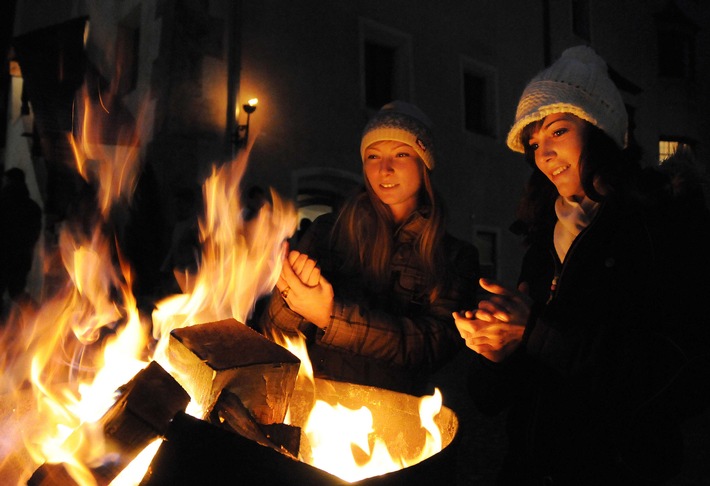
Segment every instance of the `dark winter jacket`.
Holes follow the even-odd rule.
[[[678,422],[701,407],[701,397],[709,392],[708,351],[708,317],[698,305],[708,298],[709,245],[707,216],[680,212],[669,206],[650,207],[630,199],[624,201],[612,199],[602,204],[589,226],[575,239],[562,266],[553,247],[551,227],[546,236],[533,243],[525,256],[520,281],[529,283],[536,304],[524,336],[523,345],[503,363],[493,364],[480,356],[471,378],[471,390],[483,411],[495,412],[511,406],[508,418],[509,452],[501,484],[626,484],[651,484],[677,474],[683,454]]]
[[[298,328],[308,337],[309,354],[316,376],[343,381],[380,387],[413,394],[430,393],[427,380],[430,373],[455,355],[463,344],[453,321],[452,312],[474,302],[478,271],[478,253],[475,247],[447,235],[444,242],[451,285],[432,303],[424,284],[426,279],[413,245],[425,222],[421,214],[415,213],[395,233],[395,247],[391,263],[391,286],[383,291],[369,288],[361,274],[345,274],[342,269],[343,252],[341,248],[332,248],[330,234],[336,218],[331,214],[316,219],[300,242],[298,250],[317,261],[322,273],[334,288],[335,299],[332,319],[325,331],[320,330],[290,310],[278,292],[274,292],[262,322],[265,330],[275,329],[290,335]]]

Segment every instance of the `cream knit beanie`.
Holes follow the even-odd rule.
[[[435,162],[431,129],[432,124],[428,117],[416,106],[402,101],[394,101],[383,106],[368,122],[363,131],[360,150],[363,161],[366,148],[372,144],[380,141],[391,140],[405,143],[414,149],[429,170],[433,170]]]
[[[520,138],[523,129],[529,124],[540,120],[551,114],[564,112],[573,114],[593,124],[605,132],[621,147],[626,147],[628,118],[624,103],[620,93],[608,75],[607,64],[588,46],[577,46],[566,49],[555,63],[535,76],[526,87],[519,102],[514,123],[507,137],[507,146],[514,151],[524,153],[524,148]]]

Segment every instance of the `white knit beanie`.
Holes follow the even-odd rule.
[[[415,105],[401,101],[394,101],[383,106],[368,122],[363,131],[360,150],[363,161],[365,150],[374,143],[381,141],[391,140],[405,143],[414,149],[429,170],[433,170],[435,164],[433,138],[431,131],[432,124],[428,117]]]
[[[535,76],[526,87],[518,104],[515,121],[507,137],[507,146],[514,151],[524,153],[521,137],[522,130],[529,124],[540,120],[554,113],[570,113],[593,124],[605,132],[623,149],[627,144],[627,133],[628,117],[624,103],[620,93],[608,75],[607,64],[588,46],[577,46],[566,49],[555,63]]]

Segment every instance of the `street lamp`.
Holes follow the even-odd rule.
[[[245,147],[248,141],[249,129],[250,115],[255,112],[258,99],[256,98],[252,98],[247,103],[242,106],[243,110],[247,113],[246,123],[237,125],[233,140],[236,149]]]

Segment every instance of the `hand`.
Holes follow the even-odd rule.
[[[508,289],[495,281],[481,278],[479,282],[482,288],[492,294],[488,299],[479,302],[479,306],[475,314],[475,318],[490,322],[498,321],[525,326],[529,318],[532,304],[532,300],[528,294],[529,290],[526,282],[521,283],[517,291]]]
[[[477,311],[453,312],[456,325],[467,347],[490,360],[496,362],[501,362],[511,354],[521,343],[525,327],[520,325],[507,323],[494,319],[491,322],[473,318]]]
[[[522,282],[517,291],[512,291],[497,283],[486,279],[480,279],[480,285],[493,295],[487,299],[480,302],[478,309],[452,313],[459,331],[467,346],[474,351],[495,362],[500,362],[510,355],[521,343],[526,324],[530,314],[531,300],[528,294],[528,285]]]
[[[289,253],[284,259],[281,273],[277,283],[277,287],[290,309],[299,314],[305,319],[324,330],[331,320],[334,298],[334,294],[332,286],[321,274],[316,262],[305,254],[285,249]]]

